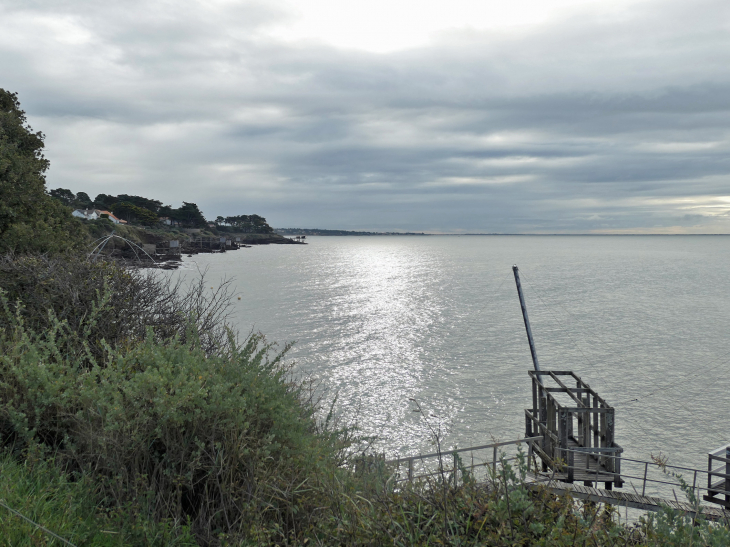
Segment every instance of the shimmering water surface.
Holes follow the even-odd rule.
[[[235,300],[235,322],[241,331],[259,330],[276,342],[297,341],[290,354],[300,371],[319,380],[329,402],[337,395],[336,409],[345,419],[358,422],[361,432],[377,436],[377,446],[388,453],[431,451],[431,437],[424,417],[413,411],[415,398],[427,412],[432,426],[441,430],[446,446],[468,446],[518,438],[524,434],[524,410],[532,400],[528,372],[532,366],[511,267],[519,265],[541,368],[575,371],[617,409],[616,439],[625,449],[625,456],[643,459],[663,451],[675,465],[706,467],[706,452],[730,439],[725,424],[730,388],[730,236],[384,236],[380,237],[310,237],[306,246],[262,246],[219,255],[200,255],[186,260],[208,268],[210,281],[233,276],[241,300]],[[197,274],[193,267],[174,274],[186,277]]]

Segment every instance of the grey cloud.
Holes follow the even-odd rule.
[[[516,36],[473,31],[448,33],[434,46],[385,55],[342,50],[312,43],[284,44],[268,38],[264,30],[288,15],[259,3],[210,10],[199,3],[5,2],[0,9],[0,37],[6,24],[47,34],[13,42],[0,38],[0,55],[4,59],[1,86],[18,92],[34,126],[48,133],[49,184],[93,193],[114,191],[145,194],[169,202],[181,199],[197,201],[209,216],[256,211],[276,224],[339,228],[468,231],[579,231],[684,225],[720,222],[730,232],[727,216],[687,215],[676,200],[695,197],[701,201],[729,194],[730,48],[730,38],[722,24],[730,10],[726,2],[692,3],[661,1],[643,3],[621,20],[599,20],[589,13]],[[76,41],[65,33],[70,27],[86,33]]]

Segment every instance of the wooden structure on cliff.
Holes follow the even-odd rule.
[[[541,442],[534,445],[534,452],[541,457],[544,472],[550,471],[556,480],[566,482],[583,481],[587,487],[602,481],[607,490],[622,486],[621,471],[621,456],[623,449],[614,441],[615,411],[599,395],[571,371],[528,371],[532,381],[532,408],[525,409],[526,437],[542,437]]]

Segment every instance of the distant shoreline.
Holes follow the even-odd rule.
[[[685,234],[635,233],[525,233],[437,233],[415,232],[381,232],[359,231],[316,229],[292,228],[275,228],[273,233],[285,236],[552,236],[579,237],[590,236],[606,237],[623,236],[635,237],[638,236],[656,236],[665,237],[688,236],[730,236],[730,234],[718,233]]]

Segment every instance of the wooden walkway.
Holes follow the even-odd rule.
[[[550,481],[550,476],[529,474],[526,480],[528,488],[538,488],[541,484],[547,487],[557,495],[569,494],[574,498],[623,507],[627,506],[633,508],[649,511],[659,511],[663,505],[686,513],[692,517],[696,516],[696,508],[687,502],[666,499],[639,495],[634,493],[612,490],[607,490],[575,484],[571,484],[556,480]],[[730,511],[718,507],[700,506],[699,511],[707,520],[730,522]]]

